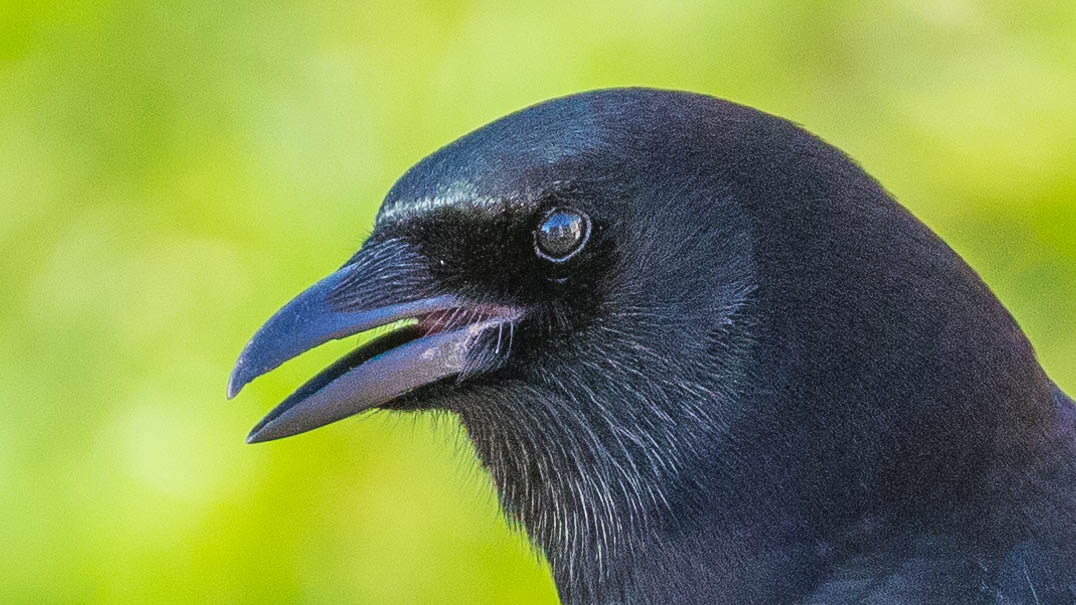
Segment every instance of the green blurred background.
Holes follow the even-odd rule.
[[[95,2],[0,4],[0,556],[0,602],[164,602],[553,603],[557,599],[546,567],[500,518],[491,492],[453,418],[375,414],[285,441],[251,447],[242,438],[265,411],[353,342],[318,350],[259,381],[233,403],[223,399],[228,370],[247,336],[280,305],[356,250],[385,191],[408,166],[444,143],[502,114],[553,96],[601,86],[646,85],[706,92],[791,118],[850,153],[977,268],[1027,330],[1050,374],[1071,393],[1076,391],[1076,35],[1076,4],[1069,2],[757,2],[749,5],[553,2],[540,9],[499,2],[431,2],[418,4]]]

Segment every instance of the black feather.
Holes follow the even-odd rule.
[[[499,370],[423,388],[391,404],[398,408],[441,407],[458,413],[498,488],[503,509],[547,555],[565,603],[1074,603],[1076,594],[1076,410],[1041,369],[1023,332],[974,271],[845,155],[787,121],[738,105],[694,94],[632,89],[588,93],[544,103],[496,122],[427,157],[396,184],[380,212],[373,239],[399,238],[417,246],[442,287],[474,299],[526,307]],[[564,266],[552,266],[532,252],[535,218],[562,204],[589,213],[595,227],[591,242]]]

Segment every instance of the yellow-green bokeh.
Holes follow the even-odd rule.
[[[419,4],[306,2],[99,2],[0,3],[0,503],[0,602],[455,603],[553,603],[556,595],[544,566],[498,516],[492,493],[452,419],[381,415],[348,421],[294,439],[253,447],[242,444],[247,429],[289,390],[350,345],[316,351],[256,383],[235,402],[224,401],[226,373],[246,338],[280,303],[341,263],[359,245],[384,192],[404,169],[438,146],[502,114],[552,96],[616,84],[700,90],[793,119],[847,151],[976,266],[1029,333],[1048,372],[1071,393],[1076,387],[1076,10],[1070,2],[918,2],[584,3],[428,2]]]

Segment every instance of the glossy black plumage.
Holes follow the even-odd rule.
[[[405,174],[387,196],[366,249],[403,241],[421,259],[423,284],[397,286],[471,301],[470,313],[509,317],[469,344],[460,377],[427,384],[379,406],[396,409],[444,408],[458,414],[497,485],[507,517],[521,525],[549,558],[563,601],[573,603],[1076,603],[1076,407],[1042,371],[1024,334],[974,271],[847,157],[789,122],[731,103],[687,93],[631,89],[587,93],[547,102],[504,118],[436,152]],[[585,247],[563,264],[535,255],[534,230],[550,208],[582,210],[594,224]],[[347,289],[335,293],[337,310],[348,308]]]

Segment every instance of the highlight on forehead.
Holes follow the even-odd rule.
[[[451,208],[482,211],[491,215],[502,214],[505,210],[523,207],[526,202],[514,196],[496,197],[479,194],[470,183],[459,183],[446,188],[438,195],[399,199],[386,202],[379,211],[376,221],[377,225],[397,223],[432,214],[442,209]]]

